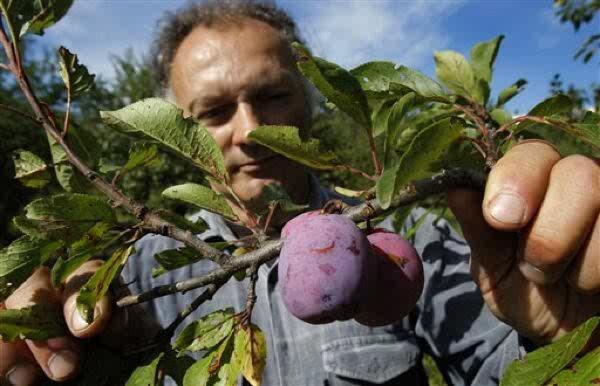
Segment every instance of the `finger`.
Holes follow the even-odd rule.
[[[516,247],[516,237],[514,233],[497,231],[488,224],[484,218],[481,209],[483,193],[465,190],[454,190],[448,192],[448,204],[460,224],[465,238],[471,248],[471,272],[475,281],[479,286],[483,294],[493,290],[504,277],[513,265]]]
[[[562,275],[566,268],[583,244],[590,233],[600,210],[600,168],[593,160],[575,154],[560,161],[552,169],[546,194],[536,215],[527,231],[521,239],[519,268],[525,277],[538,284],[547,284],[556,282]]]
[[[18,341],[11,343],[0,341],[0,384],[4,384],[1,380],[7,380],[9,385],[24,386],[31,386],[41,379],[43,374],[34,359],[26,344],[22,341]]]
[[[42,341],[26,340],[26,343],[38,364],[50,379],[57,381],[63,381],[73,378],[78,374],[81,356],[81,349],[73,337],[65,336]],[[18,309],[27,307],[37,304],[41,304],[60,306],[60,294],[52,285],[49,268],[43,267],[36,270],[5,302],[8,309]]]
[[[93,260],[85,263],[70,275],[66,280],[62,298],[63,304],[63,311],[66,322],[69,329],[73,335],[79,338],[88,338],[99,335],[106,327],[111,317],[111,300],[109,295],[102,297],[97,303],[94,310],[94,320],[90,324],[85,320],[78,311],[76,301],[80,289],[89,279],[104,263],[100,260]]]
[[[567,277],[569,282],[572,287],[580,292],[587,294],[595,294],[600,293],[600,216],[598,216],[594,227],[582,249],[574,261],[570,269]]]
[[[499,230],[516,230],[525,226],[535,214],[544,196],[547,186],[549,176],[553,166],[559,161],[560,155],[552,146],[542,141],[525,142],[514,147],[503,157],[497,163],[490,172],[486,186],[483,207],[483,212],[486,220],[493,227]]]

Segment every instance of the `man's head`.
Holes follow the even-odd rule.
[[[223,151],[227,167],[231,175],[233,189],[244,202],[255,209],[260,207],[259,197],[265,185],[272,183],[281,184],[296,201],[305,201],[308,195],[307,173],[303,168],[248,140],[247,134],[260,124],[293,125],[307,131],[311,110],[303,78],[297,71],[290,43],[298,38],[294,24],[288,16],[271,5],[247,1],[193,4],[168,17],[163,23],[160,35],[156,42],[154,56],[158,78],[169,91],[174,101],[184,110],[184,114],[197,118],[207,127]],[[225,193],[223,187],[215,187]]]

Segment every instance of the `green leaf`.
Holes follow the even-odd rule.
[[[60,70],[61,77],[67,89],[73,97],[74,96],[79,95],[91,89],[94,85],[94,81],[95,75],[89,73],[87,67],[79,63],[77,55],[72,53],[62,45],[58,50]]]
[[[153,357],[149,364],[137,367],[131,375],[127,382],[124,386],[154,386],[157,377],[158,367],[160,362],[164,355],[164,353],[160,353]]]
[[[295,42],[293,46],[298,56],[298,67],[304,76],[319,89],[319,90],[329,101],[333,103],[342,111],[350,116],[360,125],[364,128],[370,131],[372,127],[367,99],[358,81],[351,73],[335,64],[319,58],[314,58],[305,47]]]
[[[395,104],[398,98],[390,98],[379,101],[373,109],[372,113],[373,131],[373,136],[378,136],[382,134],[387,131],[388,124],[388,120],[392,110],[393,105]]]
[[[385,169],[383,174],[377,183],[377,197],[384,209],[387,209],[395,196],[403,186],[414,180],[424,178],[433,174],[433,172],[430,168],[454,141],[460,137],[463,126],[460,120],[453,118],[448,118],[437,122],[417,134],[411,144],[398,163],[391,168]]]
[[[100,115],[106,124],[118,130],[131,134],[143,135],[152,139],[178,154],[220,181],[226,181],[228,177],[222,153],[216,142],[207,130],[193,118],[184,118],[180,108],[164,100],[156,98],[148,98],[116,111],[101,111]]]
[[[510,364],[505,371],[500,386],[542,385],[570,363],[575,357],[585,346],[600,322],[600,317],[593,317],[553,343],[545,346],[526,355],[523,360],[517,360]]]
[[[36,155],[28,151],[21,149],[14,151],[12,156],[15,168],[15,179],[18,179],[24,186],[32,188],[42,188],[49,183],[51,178],[48,167],[44,161]]]
[[[322,150],[318,139],[309,139],[304,141],[299,137],[298,128],[290,126],[260,126],[249,134],[249,138],[275,152],[300,163],[319,170],[330,170],[339,166],[339,161],[333,152]]]
[[[384,158],[383,160],[384,168],[390,168],[396,160],[394,151],[395,151],[398,140],[403,128],[402,125],[402,121],[407,112],[414,106],[415,98],[415,93],[411,92],[405,95],[394,104],[391,110],[387,127],[386,138],[384,144]]]
[[[69,163],[67,155],[59,144],[48,134],[48,139],[57,179],[60,185],[68,192],[84,192],[89,190],[90,185],[86,178],[73,166]],[[95,151],[99,148],[98,144],[94,141],[92,135],[76,125],[74,122],[71,122],[65,139],[75,154],[79,156],[93,169],[96,164],[96,156]]]
[[[185,202],[206,210],[219,214],[229,219],[236,220],[237,218],[223,196],[215,192],[211,189],[202,185],[190,183],[169,187],[161,193],[165,197]]]
[[[160,209],[155,211],[165,220],[173,224],[182,229],[187,230],[195,234],[200,234],[208,229],[208,225],[199,217],[194,221],[190,221],[184,217],[172,212],[165,210]]]
[[[476,78],[471,65],[460,53],[453,51],[441,51],[434,54],[436,66],[436,73],[438,77],[447,87],[458,95],[471,99],[482,104],[486,102],[486,87],[487,83],[481,82]],[[487,91],[490,91],[488,86]]]
[[[30,307],[19,309],[9,309],[0,310],[0,339],[4,341],[9,341],[26,339],[39,340],[45,340],[66,335],[67,332],[62,311],[57,307],[37,304]]]
[[[554,116],[568,114],[573,110],[573,101],[567,95],[559,94],[546,99],[538,104],[528,112],[527,116],[540,116],[538,117]],[[520,123],[513,129],[513,133],[516,134],[524,130],[534,130],[539,127],[545,125],[530,121],[525,121]]]
[[[490,113],[490,115],[494,121],[500,125],[510,122],[512,119],[512,115],[505,110],[501,108],[494,108]]]
[[[572,386],[600,384],[600,347],[598,347],[565,369],[560,372],[549,381],[546,383],[549,385]]]
[[[63,245],[60,241],[52,241],[33,238],[29,236],[22,236],[0,251],[0,302],[4,300],[26,280],[36,268],[44,264],[49,257],[58,249]]]
[[[404,236],[404,238],[408,240],[413,239],[413,238],[418,230],[423,224],[427,217],[431,211],[432,210],[427,210],[426,212],[421,215],[413,225],[411,228],[409,228]]]
[[[209,380],[212,375],[209,370],[211,364],[217,355],[217,351],[211,351],[189,368],[185,374],[183,381],[183,386],[205,386],[209,385]]]
[[[489,84],[491,84],[493,66],[501,43],[504,38],[503,34],[491,39],[491,40],[479,43],[474,46],[471,51],[471,63],[475,76],[483,80]]]
[[[104,249],[116,242],[122,235],[120,234],[116,236],[106,232],[111,228],[111,224],[99,222],[87,231],[87,232],[82,238],[71,245],[69,249],[69,255],[67,260],[59,257],[52,268],[51,275],[53,285],[57,286],[66,280],[68,276],[72,273],[84,263],[88,261],[93,257],[100,256]]]
[[[198,252],[191,248],[187,247],[182,248],[167,250],[161,252],[154,255],[155,260],[159,263],[159,266],[152,269],[152,277],[155,278],[169,271],[180,268],[199,261],[203,259],[203,258]]]
[[[421,73],[417,71],[404,66],[398,66],[391,62],[376,61],[366,63],[350,71],[359,81],[363,89],[371,91],[388,91],[393,90],[395,85],[401,85],[404,89],[404,93],[411,91],[424,98],[431,101],[447,102],[449,101],[445,92],[442,87],[438,83]]]
[[[400,233],[407,219],[410,215],[415,205],[405,205],[396,209],[392,215],[392,224],[393,228],[396,233]]]
[[[171,350],[165,356],[161,362],[161,366],[165,373],[174,380],[177,385],[183,385],[183,381],[185,374],[188,370],[196,361],[192,357],[184,355],[185,356],[176,356]]]
[[[34,14],[33,18],[24,23],[20,30],[20,36],[22,36],[26,33],[30,32],[35,34],[42,35],[45,29],[50,27],[55,24],[66,15],[75,0],[33,0],[34,8]],[[22,0],[13,0],[23,2]]]
[[[600,152],[600,124],[573,123],[568,125],[560,126],[565,131],[575,137],[595,147],[598,152]]]
[[[77,299],[77,308],[83,318],[90,324],[94,318],[94,309],[97,301],[103,297],[107,292],[111,283],[118,277],[129,256],[133,253],[133,245],[126,247],[122,247],[113,253],[113,255],[98,269],[81,289]]]
[[[514,84],[503,90],[499,93],[498,98],[496,105],[499,108],[503,106],[510,100],[524,89],[524,87],[528,82],[524,79],[518,79]]]
[[[80,238],[98,222],[115,222],[116,220],[113,210],[106,200],[98,196],[87,195],[75,193],[67,193],[38,199],[25,206],[25,217],[15,217],[15,225],[26,234],[42,238],[55,239],[60,239],[68,243],[72,242]]]
[[[130,151],[128,160],[121,170],[121,174],[123,174],[141,166],[153,166],[160,162],[158,158],[158,149],[156,145],[149,145],[143,143],[139,145],[136,144]]]
[[[263,189],[259,198],[260,201],[269,205],[277,205],[276,211],[287,213],[298,213],[304,211],[308,208],[308,205],[303,205],[295,204],[282,186],[277,184],[268,184]],[[263,214],[268,210],[266,210],[259,214]]]
[[[43,30],[50,27],[61,19],[67,12],[75,0],[0,0],[0,6],[5,10],[18,38],[29,32],[40,35],[43,35]]]
[[[173,349],[179,351],[198,351],[212,348],[217,345],[231,333],[233,326],[233,321],[234,312],[232,307],[227,309],[216,311],[203,317],[198,320],[193,322],[184,328],[173,344]]]
[[[262,383],[263,372],[266,365],[267,347],[265,338],[263,332],[256,326],[252,324],[249,326],[245,326],[237,330],[235,337],[235,346],[234,350],[235,356],[235,360],[240,362],[239,367],[245,379],[253,386],[260,386]]]

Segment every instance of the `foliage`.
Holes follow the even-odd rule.
[[[27,188],[10,186],[11,194],[24,189],[24,201],[10,204],[25,209],[12,223],[22,235],[0,251],[0,300],[6,299],[37,267],[51,266],[53,283],[58,284],[92,256],[110,256],[83,286],[77,298],[78,310],[87,321],[92,321],[96,304],[116,281],[137,240],[151,232],[168,235],[186,243],[185,247],[159,253],[156,258],[160,265],[155,274],[194,263],[206,255],[223,264],[219,250],[229,244],[203,244],[192,233],[206,229],[202,222],[195,224],[162,209],[167,203],[151,194],[182,201],[236,220],[224,197],[201,185],[200,177],[224,185],[235,201],[223,155],[206,128],[195,119],[183,117],[180,109],[165,100],[151,97],[157,91],[144,64],[131,59],[116,59],[117,77],[115,85],[96,79],[72,52],[60,47],[58,65],[24,60],[36,94],[53,113],[40,111],[46,136],[31,133],[41,132],[37,119],[29,119],[24,130],[20,123],[33,113],[17,94],[17,84],[0,71],[0,103],[14,108],[2,109],[6,133],[22,133],[2,149],[12,169],[2,171]],[[378,205],[384,215],[397,208],[404,193],[418,190],[414,181],[458,167],[487,172],[519,136],[547,138],[565,151],[596,155],[600,152],[600,115],[590,112],[573,116],[573,100],[560,93],[539,103],[525,117],[513,118],[502,106],[522,90],[525,82],[519,79],[498,94],[493,104],[491,88],[494,64],[504,36],[475,44],[468,59],[458,52],[446,51],[435,53],[437,81],[405,66],[387,62],[370,62],[349,70],[314,56],[303,46],[295,45],[299,69],[322,93],[337,112],[326,112],[313,130],[322,140],[305,137],[296,127],[263,125],[251,133],[252,141],[316,170],[350,173],[361,181],[347,179],[348,174],[328,175],[345,188],[359,188]],[[255,298],[256,273],[259,259],[247,265],[250,285],[244,310],[221,309],[188,324],[171,344],[175,328],[202,302],[238,270],[233,262],[264,253],[269,248],[268,219],[263,229],[257,220],[265,215],[242,208],[253,221],[249,230],[250,235],[214,275],[203,293],[154,342],[161,350],[150,350],[128,375],[127,385],[155,385],[167,373],[184,385],[234,385],[241,376],[254,386],[260,385],[267,355],[265,335],[250,322]],[[558,341],[530,354],[526,360],[512,364],[502,382],[509,385],[527,378],[533,384],[541,384],[552,378],[570,381],[568,370],[599,324],[596,316]],[[37,0],[30,2],[0,0],[0,6],[14,44],[27,44],[25,33],[41,33],[65,15],[73,1]],[[23,310],[0,310],[0,334],[7,340],[19,338],[45,339],[64,334],[59,314],[33,307]],[[269,199],[269,219],[275,210],[298,210],[287,195],[273,187],[265,193]],[[432,213],[447,217],[442,200],[427,196],[422,203]],[[581,374],[591,374],[598,364],[586,356],[575,364]],[[94,360],[77,384],[107,384],[109,377],[90,381]],[[189,289],[174,285],[156,291],[182,291]],[[408,211],[397,210],[395,222],[400,223]],[[148,185],[140,183],[152,175],[160,178]],[[23,78],[22,68],[14,62],[14,73]],[[191,351],[201,356],[195,362],[185,355]],[[350,142],[360,151],[342,151]],[[414,235],[421,221],[408,234]]]
[[[595,16],[600,9],[600,2],[597,0],[554,0],[557,15],[562,23],[570,22],[576,31],[584,24],[592,22]],[[585,64],[590,61],[600,47],[600,34],[596,33],[588,37],[575,54],[575,60],[581,57]]]

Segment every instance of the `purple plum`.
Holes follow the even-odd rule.
[[[346,320],[354,317],[361,302],[360,298],[368,287],[368,280],[374,268],[370,257],[371,249],[366,237],[350,219],[336,214],[322,214],[316,211],[302,214],[287,223],[282,230],[283,245],[279,259],[278,272],[282,298],[288,311],[303,321],[315,324],[329,323],[335,320]]]
[[[375,280],[371,280],[372,285],[362,299],[360,310],[354,318],[359,323],[369,326],[378,326],[390,324],[400,320],[413,309],[423,290],[423,268],[421,260],[413,246],[397,234],[384,230],[376,230],[367,237],[372,247],[376,267]]]

